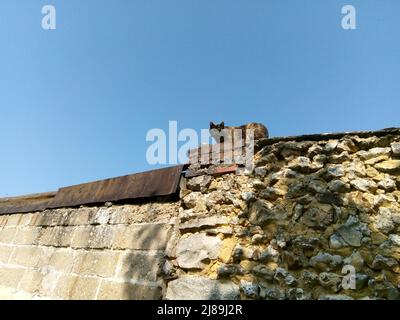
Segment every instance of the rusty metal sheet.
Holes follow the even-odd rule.
[[[25,213],[45,210],[49,205],[53,199],[57,192],[47,192],[49,193],[44,193],[28,195],[19,197],[6,198],[0,199],[0,215],[10,214],[15,213]]]
[[[181,175],[183,166],[182,165],[155,170],[114,178],[87,183],[59,189],[58,192],[49,206],[49,208],[54,208],[74,206],[111,201],[117,201],[133,199],[146,198],[171,195],[176,193]]]

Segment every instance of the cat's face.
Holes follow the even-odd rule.
[[[224,122],[222,122],[219,124],[215,124],[212,122],[210,122],[210,130],[214,130],[213,129],[218,131],[222,131],[225,127]]]

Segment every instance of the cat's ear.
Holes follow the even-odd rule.
[[[210,127],[211,129],[216,127],[216,126],[211,120],[210,122]]]
[[[225,127],[224,122],[224,121],[220,123],[220,125],[223,129]]]

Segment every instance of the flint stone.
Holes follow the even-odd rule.
[[[319,276],[319,281],[321,285],[321,286],[326,287],[333,291],[335,293],[341,290],[342,277],[334,273],[324,272],[322,272]]]
[[[290,162],[288,166],[289,166],[289,168],[297,172],[304,173],[309,173],[314,172],[322,168],[324,164],[311,162],[310,158],[304,157],[298,157]]]
[[[324,295],[319,297],[318,300],[355,300],[351,297],[346,295],[337,294],[339,295]]]
[[[333,151],[337,148],[339,142],[337,141],[339,140],[329,140],[326,144],[324,148],[324,151],[328,153],[332,152]]]
[[[243,280],[241,280],[240,284],[240,288],[241,290],[244,294],[245,295],[252,298],[257,298],[259,295],[260,291],[259,286],[250,282]]]
[[[400,142],[393,142],[391,145],[391,149],[394,156],[400,156]]]
[[[337,268],[341,266],[343,262],[343,260],[341,256],[337,255],[332,255],[328,253],[323,252],[319,252],[318,254],[310,259],[310,265],[315,268],[321,270],[325,270],[329,271]]]
[[[396,260],[392,258],[387,257],[377,254],[372,263],[372,268],[378,270],[387,269],[385,270],[390,270],[398,266],[398,264]]]
[[[311,298],[311,296],[310,295],[305,293],[303,289],[299,288],[292,288],[288,290],[288,299],[291,300],[310,300]]]
[[[195,218],[180,224],[179,228],[182,229],[189,229],[205,227],[211,227],[219,225],[228,224],[229,222],[229,218],[224,216],[219,216],[215,215],[215,216],[206,217],[202,218]]]
[[[251,224],[256,225],[263,225],[274,220],[282,220],[286,218],[287,214],[277,208],[273,208],[271,204],[261,200],[258,200],[251,204],[249,211],[249,220]]]
[[[310,227],[318,229],[325,229],[326,227],[334,222],[334,211],[332,207],[328,205],[322,205],[322,206],[318,207],[311,207],[306,210],[303,214],[300,220],[301,222]],[[326,208],[322,207],[323,206],[328,206]]]
[[[211,177],[207,175],[202,175],[204,176],[199,176],[192,178],[188,179],[187,183],[186,185],[189,190],[195,191],[199,191],[204,188],[207,188],[211,183],[212,179]]]
[[[375,182],[371,180],[367,179],[356,179],[352,181],[351,180],[351,185],[355,187],[357,190],[365,192],[371,191],[375,191],[377,188],[377,186]]]
[[[361,246],[361,241],[363,237],[363,233],[364,231],[365,235],[369,235],[369,231],[367,228],[366,224],[360,224],[359,220],[356,217],[350,216],[346,222],[346,223],[339,227],[337,231],[338,233],[345,242],[351,246],[357,247]]]
[[[389,178],[385,178],[378,183],[378,187],[386,191],[393,191],[396,187],[396,182],[393,180]]]
[[[380,231],[384,233],[390,233],[395,227],[394,220],[393,222],[393,217],[395,214],[391,209],[383,207],[382,206],[379,210],[378,214],[375,221],[375,227]]]
[[[166,298],[168,300],[237,300],[239,297],[239,287],[235,284],[233,282],[227,281],[212,280],[204,277],[186,276],[169,282],[167,289]]]
[[[375,168],[382,172],[396,174],[400,172],[400,160],[390,160],[382,162],[381,162],[375,165]]]
[[[329,190],[333,192],[344,193],[350,191],[350,186],[346,183],[340,180],[332,180],[328,185]]]
[[[344,170],[343,165],[329,165],[326,170],[326,174],[327,178],[334,179],[334,178],[338,178],[344,176]]]
[[[382,156],[386,156],[390,155],[391,148],[384,148],[376,147],[378,148],[373,148],[367,151],[362,151],[358,152],[358,154],[362,160],[368,160],[374,158],[376,158]]]

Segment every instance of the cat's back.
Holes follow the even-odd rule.
[[[254,130],[254,139],[256,140],[269,137],[268,129],[263,124],[259,123],[251,122],[253,123],[249,123],[243,126],[242,127],[247,130]]]

